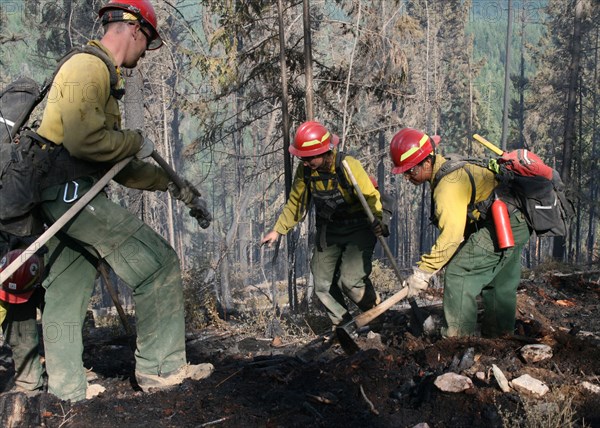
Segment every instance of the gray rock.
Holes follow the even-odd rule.
[[[533,363],[541,361],[552,358],[553,354],[553,350],[550,346],[541,344],[531,344],[521,347],[521,354],[525,361],[529,363]]]
[[[520,392],[529,393],[541,397],[545,395],[549,391],[549,387],[543,382],[539,380],[534,378],[527,374],[525,374],[511,381],[510,384],[514,389]]]
[[[447,392],[461,392],[468,389],[473,388],[474,386],[470,378],[454,373],[450,372],[437,377],[434,383],[440,390]]]

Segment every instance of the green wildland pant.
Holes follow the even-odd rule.
[[[11,304],[8,308],[6,318],[2,325],[2,330],[6,341],[10,347],[12,352],[15,369],[15,384],[18,390],[31,391],[43,388],[43,377],[44,371],[40,360],[39,349],[39,338],[36,319],[37,315],[37,308],[36,295],[41,294],[41,289],[34,293],[26,303],[18,304]]]
[[[82,359],[82,328],[89,301],[93,291],[98,260],[103,259],[132,290],[136,314],[137,343],[135,355],[136,361],[136,372],[153,375],[172,372],[186,363],[185,351],[183,295],[179,262],[175,252],[168,243],[148,226],[124,208],[110,201],[104,193],[100,193],[48,243],[50,272],[44,284],[46,290],[43,329],[49,392],[64,400],[84,400],[87,384]],[[57,192],[57,198],[41,204],[47,221],[54,222],[68,210],[73,202],[65,202],[74,194],[73,182],[47,189],[43,197],[48,200],[48,193]],[[79,180],[78,197],[93,185],[93,180],[87,177]]]
[[[504,250],[498,249],[496,235],[493,223],[489,222],[483,223],[480,228],[469,236],[448,264],[444,275],[445,283],[443,304],[446,326],[441,330],[444,336],[466,336],[475,334],[477,319],[477,296],[481,294],[484,310],[481,331],[482,335],[488,337],[496,337],[506,333],[513,333],[516,314],[516,291],[520,281],[521,269],[521,255],[523,246],[530,238],[530,230],[522,213],[518,211],[509,216],[515,243],[514,247]]]
[[[317,236],[325,232],[325,239],[326,245],[316,245],[311,262],[311,269],[314,279],[316,295],[326,308],[328,315],[335,326],[351,319],[344,297],[344,294],[354,302],[362,310],[368,310],[376,304],[377,294],[369,277],[372,270],[372,256],[377,239],[368,224],[364,221],[344,224],[334,223],[328,223],[325,231],[321,228],[317,228]],[[334,282],[338,268],[339,279]]]

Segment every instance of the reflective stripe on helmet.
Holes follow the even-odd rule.
[[[419,147],[413,147],[401,155],[400,160],[401,162],[407,159],[408,158],[423,147],[430,137],[426,134],[423,134],[419,142]]]
[[[307,141],[302,143],[302,147],[310,147],[316,145],[320,145],[324,143],[330,137],[330,133],[328,131],[320,140],[316,139],[315,140]]]
[[[134,15],[128,12],[123,12],[123,20],[126,21],[138,21],[138,18]]]

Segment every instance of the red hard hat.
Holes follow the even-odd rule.
[[[102,20],[103,26],[109,22],[128,21],[139,21],[142,26],[151,30],[151,39],[148,45],[148,50],[155,50],[162,46],[163,42],[157,30],[157,19],[155,11],[149,0],[111,0],[99,10],[99,16]]]
[[[289,146],[289,152],[293,155],[299,157],[309,157],[319,155],[331,150],[338,145],[339,139],[337,135],[331,134],[320,122],[308,121],[300,125],[296,132],[293,145]]]
[[[43,268],[43,262],[41,258],[34,254],[15,272],[4,282],[0,288],[0,300],[13,304],[19,304],[27,302],[35,289],[35,285],[40,281]],[[21,256],[24,251],[20,249],[9,251],[0,261],[0,272]]]
[[[440,141],[440,137],[436,135],[430,138],[428,135],[416,129],[410,128],[404,128],[397,133],[393,137],[390,144],[390,155],[394,165],[392,169],[392,173],[397,174],[404,173],[421,162],[435,150],[433,144],[438,145]]]

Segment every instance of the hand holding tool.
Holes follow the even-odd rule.
[[[190,215],[195,218],[196,218],[201,228],[205,229],[209,227],[212,217],[206,205],[206,202],[200,198],[200,193],[195,189],[197,193],[191,202],[186,204],[190,210]],[[188,183],[180,177],[170,165],[155,151],[153,151],[151,156],[167,174],[172,182],[180,189],[184,189],[189,187],[189,181]]]
[[[340,326],[336,329],[336,333],[344,350],[348,353],[356,352],[359,348],[350,336],[356,329],[367,324],[375,318],[390,308],[408,295],[408,288],[401,274],[389,247],[384,237],[381,235],[377,237],[398,279],[402,284],[402,289],[398,292],[375,307],[357,316],[350,322]],[[370,222],[373,223],[375,218],[346,160],[342,160],[342,164],[355,189],[357,195]],[[409,301],[415,320],[414,327],[416,334],[420,336],[423,331],[423,322],[427,319],[427,314],[418,306],[414,297],[410,297]]]

